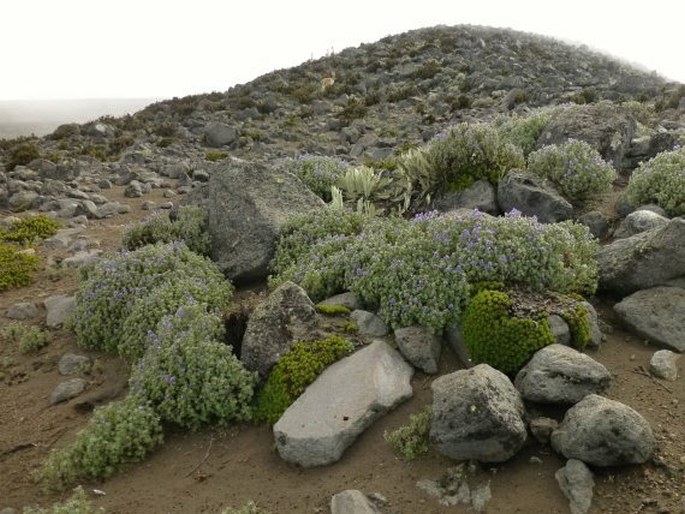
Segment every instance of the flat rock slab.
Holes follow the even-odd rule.
[[[615,311],[623,322],[639,335],[653,342],[678,352],[685,352],[685,290],[677,287],[656,287],[637,292],[625,298],[613,307]]]
[[[75,307],[75,296],[56,295],[48,298],[44,301],[44,303],[47,313],[46,320],[47,326],[53,328],[61,326],[71,315]]]
[[[53,405],[72,399],[82,393],[87,388],[87,382],[81,378],[75,378],[60,383],[52,392],[50,398],[50,404]]]
[[[288,462],[305,467],[328,465],[338,461],[346,448],[350,446],[363,431],[385,413],[412,396],[413,392],[410,382],[414,368],[406,363],[400,354],[383,341],[376,341],[367,347],[335,363],[325,370],[286,411],[273,428],[277,449],[281,457]]]

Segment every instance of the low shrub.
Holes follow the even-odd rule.
[[[128,250],[133,250],[149,244],[162,243],[168,243],[174,241],[184,241],[190,250],[202,255],[210,255],[211,239],[207,230],[207,214],[203,209],[197,206],[188,205],[180,207],[177,213],[172,217],[166,214],[156,214],[143,221],[127,227],[122,237],[122,246]]]
[[[283,161],[283,166],[285,170],[295,175],[313,192],[328,203],[331,199],[331,187],[337,184],[339,180],[344,174],[349,165],[343,161],[337,158],[316,156],[307,154],[303,154],[294,159],[288,158]]]
[[[546,107],[537,109],[525,114],[514,113],[507,115],[500,115],[493,120],[493,124],[497,129],[503,139],[518,147],[523,151],[523,155],[527,157],[530,153],[534,151],[539,137],[542,133],[547,125],[551,121],[561,108],[557,107]]]
[[[464,311],[461,326],[465,345],[474,364],[485,363],[511,376],[517,373],[539,349],[556,341],[551,331],[546,313],[515,313],[513,301],[505,291],[482,290],[473,297]]]
[[[386,431],[383,436],[386,442],[388,442],[396,451],[400,453],[405,460],[412,460],[429,452],[429,436],[431,421],[431,412],[429,406],[416,414],[410,415],[409,423],[389,433]]]
[[[423,206],[429,205],[431,199],[444,192],[464,190],[478,180],[486,180],[493,184],[497,183],[508,169],[523,167],[525,163],[521,150],[500,136],[499,132],[493,127],[484,123],[475,124],[461,123],[440,134],[430,141],[423,152],[411,152],[404,158],[399,158],[398,173],[399,182],[405,189],[410,188],[420,198],[429,200],[423,202]]]
[[[0,242],[0,291],[4,291],[11,288],[21,287],[27,285],[31,282],[33,273],[39,269],[40,259],[35,254],[25,250],[23,251],[15,245]]]
[[[6,171],[13,171],[17,166],[26,165],[32,161],[41,157],[41,152],[35,141],[26,141],[18,144],[9,150],[5,165]]]
[[[150,331],[155,329],[159,321],[168,314],[175,312],[184,305],[197,303],[204,306],[204,311],[208,313],[219,313],[227,308],[234,290],[230,282],[225,279],[222,274],[218,272],[209,274],[205,277],[182,277],[171,276],[144,295],[135,300],[128,315],[123,321],[117,349],[118,353],[130,362],[134,362],[143,356],[149,342],[148,335]]]
[[[213,151],[208,151],[205,156],[205,159],[211,162],[217,162],[225,159],[228,157],[228,153],[222,151],[216,150],[211,150]]]
[[[494,217],[475,211],[469,214],[422,214],[409,221],[398,218],[372,218],[366,221],[358,234],[325,236],[304,225],[305,234],[292,233],[292,241],[298,241],[298,251],[287,254],[277,272],[274,283],[290,280],[301,285],[315,302],[344,290],[352,291],[370,308],[395,328],[419,324],[438,332],[457,321],[469,297],[471,284],[487,281],[498,281],[510,285],[526,285],[540,291],[549,289],[561,292],[593,293],[597,286],[598,270],[594,255],[597,245],[585,226],[570,222],[542,224],[515,211],[504,217]],[[307,234],[312,239],[307,246]]]
[[[180,307],[175,314],[162,317],[154,332],[150,333],[146,352],[134,367],[130,380],[131,394],[150,404],[162,420],[194,431],[204,424],[246,420],[251,416],[251,402],[257,377],[256,373],[247,371],[233,353],[231,347],[219,342],[224,333],[221,319],[207,311],[205,307],[197,302]]]
[[[571,139],[561,145],[548,145],[528,155],[528,170],[542,177],[549,179],[558,189],[560,193],[572,203],[582,203],[592,198],[609,192],[617,175],[613,167],[602,159],[598,151],[585,142]]]
[[[29,353],[36,352],[48,345],[51,339],[50,333],[34,325],[30,325],[17,321],[13,321],[8,323],[0,332],[3,339],[17,345],[22,353]]]
[[[37,240],[48,238],[56,234],[61,225],[59,222],[43,214],[24,217],[11,224],[7,230],[0,230],[0,241],[14,242],[20,245],[29,245],[33,243]]]
[[[255,414],[256,419],[272,424],[276,422],[290,405],[303,393],[305,388],[315,380],[326,367],[352,352],[354,348],[352,343],[338,336],[331,336],[323,340],[314,342],[297,342],[291,348],[273,367],[259,396]]]
[[[101,479],[107,478],[127,464],[141,460],[162,442],[162,428],[159,418],[150,406],[139,403],[138,398],[130,397],[95,409],[93,415],[84,429],[79,432],[71,445],[51,452],[38,473],[38,479],[50,490],[62,490],[82,480]]]
[[[626,191],[626,198],[631,204],[638,206],[650,203],[655,203],[664,209],[668,215],[673,217],[685,215],[685,147],[677,147],[672,151],[658,153],[654,158],[640,164],[637,169],[632,172]]]
[[[148,245],[131,252],[125,250],[111,254],[82,269],[83,278],[76,296],[75,307],[70,324],[76,335],[78,344],[84,348],[108,351],[112,352],[116,350],[122,333],[122,324],[130,314],[136,300],[148,294],[156,287],[175,277],[184,277],[209,283],[223,277],[215,264],[209,260],[193,252],[182,241],[173,243]]]
[[[81,486],[77,486],[74,490],[73,494],[66,501],[53,504],[50,508],[30,507],[25,507],[22,512],[24,514],[104,514],[104,509],[100,508],[94,508],[90,502],[87,495]]]
[[[351,311],[348,307],[342,305],[334,304],[318,304],[314,306],[318,313],[330,316],[345,315],[349,315]]]

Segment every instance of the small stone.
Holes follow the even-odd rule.
[[[52,391],[50,398],[50,404],[52,405],[69,400],[77,396],[85,390],[87,383],[83,378],[74,378],[61,383]]]
[[[143,203],[141,207],[142,210],[154,210],[156,206],[156,203],[148,200]]]
[[[73,311],[75,306],[75,300],[74,296],[56,295],[47,298],[44,302],[47,312],[47,320],[46,322],[49,327],[55,328],[61,326],[69,317]]]
[[[347,490],[333,496],[330,505],[331,514],[373,514],[379,512],[373,504],[360,490]]]
[[[654,353],[650,361],[650,372],[655,376],[662,379],[672,381],[677,380],[678,372],[677,362],[680,357],[680,355],[669,350],[660,350]]]
[[[78,373],[90,365],[90,359],[86,356],[69,353],[65,353],[60,359],[58,363],[58,369],[60,374],[66,376]]]
[[[557,421],[551,418],[544,417],[540,417],[531,420],[529,424],[530,432],[537,441],[542,444],[549,444],[550,439],[552,432],[558,428],[559,424]]]
[[[38,310],[36,306],[33,302],[20,302],[9,307],[9,308],[6,312],[6,317],[17,320],[26,320],[30,319],[34,317],[38,314]]]
[[[359,328],[358,333],[361,335],[365,335],[375,337],[381,337],[388,334],[389,330],[386,324],[376,315],[370,312],[362,310],[356,310],[351,313],[351,319],[356,322]]]
[[[586,514],[590,508],[593,494],[594,482],[592,473],[589,469],[582,461],[575,459],[569,459],[565,467],[560,469],[555,473],[555,477],[562,491],[569,501],[570,510],[572,514]]]

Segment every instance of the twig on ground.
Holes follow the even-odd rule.
[[[188,477],[195,473],[200,467],[208,458],[213,444],[213,436],[211,436],[210,439],[208,447],[202,460],[184,477]]]
[[[643,366],[638,366],[637,368],[633,369],[633,373],[639,374],[647,377],[653,382],[663,388],[667,391],[672,394],[673,392],[671,389],[662,383],[646,370],[645,370]]]

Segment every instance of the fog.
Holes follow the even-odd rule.
[[[49,100],[18,100],[0,101],[0,138],[10,138],[31,135],[42,136],[50,133],[58,126],[65,123],[82,123],[94,120],[104,115],[119,116],[131,114],[160,99],[156,98],[132,98],[130,99],[89,99]]]

